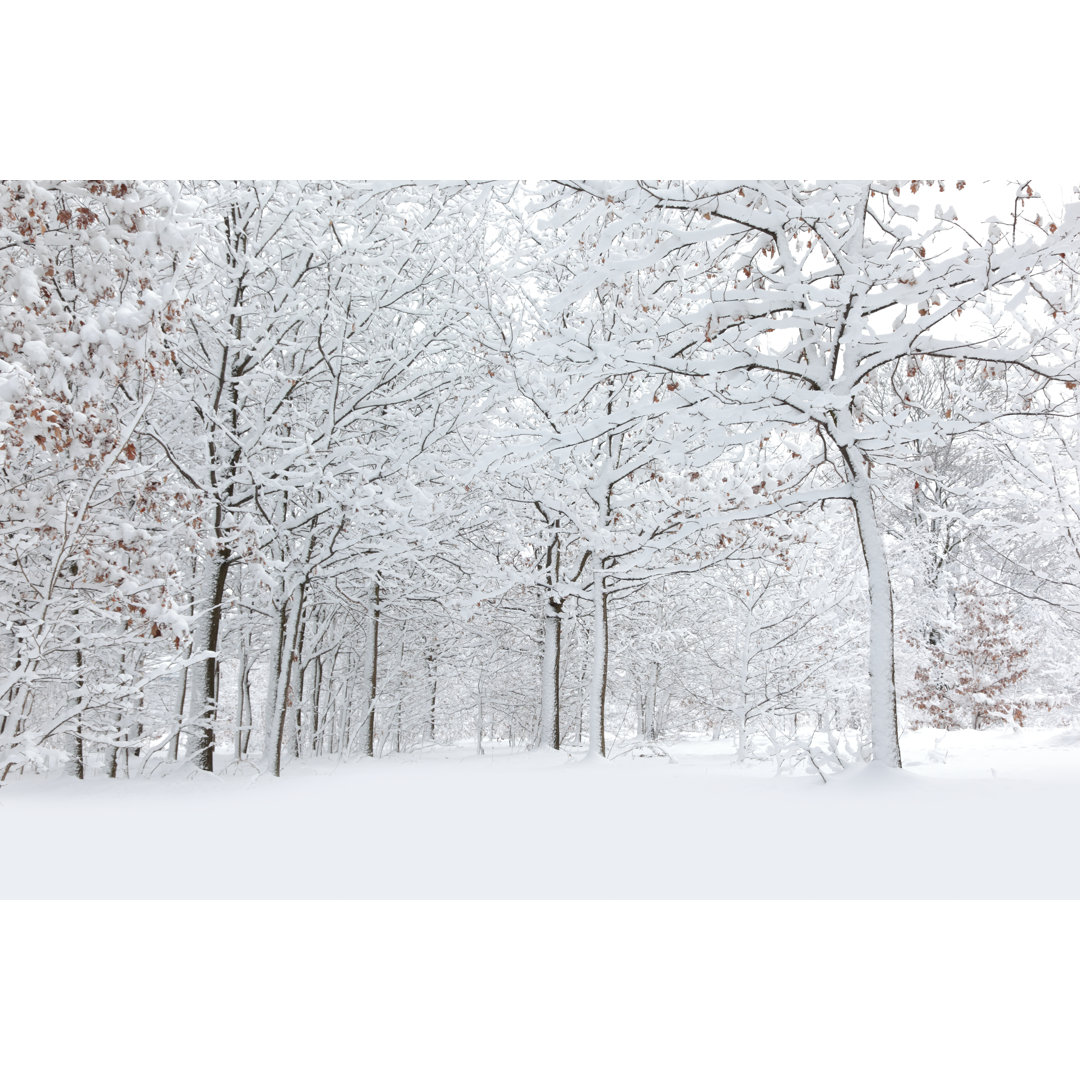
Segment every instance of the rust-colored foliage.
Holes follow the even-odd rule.
[[[963,727],[980,728],[1009,721],[1022,725],[1031,710],[1044,704],[1024,698],[1017,690],[1028,672],[1028,647],[1024,645],[1010,607],[1004,601],[993,601],[981,595],[973,585],[963,585],[956,590],[952,627],[935,627],[931,642],[920,644],[924,659],[914,670],[914,686],[909,696],[915,711],[914,722],[942,728]]]

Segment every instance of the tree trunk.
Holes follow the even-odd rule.
[[[199,691],[193,699],[193,716],[190,724],[187,745],[187,756],[195,767],[209,772],[213,771],[214,725],[217,712],[217,692],[219,684],[219,650],[223,612],[223,602],[231,555],[227,548],[216,553],[208,571],[211,605],[207,615],[199,651],[209,653],[199,664],[200,678],[197,683]]]
[[[138,759],[141,755],[143,749],[142,745],[143,725],[139,717],[143,715],[145,708],[145,690],[140,690],[138,700],[134,705],[136,712],[135,718],[131,720],[124,731],[125,746],[124,750],[125,776],[130,776],[130,760],[132,756]],[[141,661],[138,655],[133,658],[126,651],[121,658],[120,664],[122,671],[128,662],[132,663],[132,678],[138,680],[142,670]]]
[[[303,595],[297,595],[291,605],[284,599],[279,622],[278,668],[276,674],[276,687],[273,699],[273,719],[270,728],[270,742],[271,772],[276,777],[281,775],[282,758],[285,747],[285,738],[290,709],[292,667]]]
[[[645,741],[654,742],[658,739],[658,731],[656,701],[660,670],[660,664],[655,661],[650,665],[649,679],[643,707],[643,730],[642,735]]]
[[[868,576],[868,588],[870,615],[870,649],[869,653],[871,754],[873,759],[889,766],[898,768],[902,765],[898,736],[894,653],[893,596],[883,536],[875,511],[867,466],[857,448],[840,448],[852,479],[852,502]]]
[[[248,640],[243,640],[238,659],[237,686],[237,716],[235,728],[233,755],[235,761],[239,762],[243,755],[243,736],[245,719],[248,719],[245,711],[247,703],[244,691],[247,674],[247,652]]]
[[[738,701],[736,716],[736,763],[742,763],[745,759],[747,743],[747,718],[749,707],[748,690],[752,627],[751,615],[748,610],[740,646]]]
[[[543,613],[543,654],[542,659],[540,737],[541,745],[559,749],[561,740],[560,723],[560,673],[562,629],[561,610],[562,605],[549,596],[544,600]]]
[[[311,722],[310,751],[313,757],[320,753],[320,744],[322,736],[322,727],[321,706],[323,690],[323,666],[321,657],[317,656],[312,661],[311,689],[310,693],[311,705]]]
[[[437,671],[437,660],[435,652],[431,650],[426,657],[431,686],[431,692],[428,722],[428,733],[430,740],[434,743],[436,736],[436,715],[438,680]]]
[[[593,649],[590,692],[589,727],[589,756],[605,756],[605,708],[608,660],[608,638],[607,597],[602,561],[598,561],[592,584],[593,592]]]
[[[105,753],[105,760],[106,774],[109,779],[117,779],[118,755],[118,747],[114,740],[106,746]],[[123,716],[118,710],[115,720],[115,725],[114,738],[121,732]]]
[[[380,581],[377,574],[372,586],[370,610],[370,618],[366,660],[367,684],[367,700],[364,723],[363,736],[364,754],[369,757],[374,757],[376,700],[378,688],[378,644],[381,606]]]
[[[542,607],[543,647],[541,678],[541,699],[540,744],[559,750],[561,741],[560,720],[560,674],[562,627],[561,615],[563,603],[554,591],[559,580],[561,560],[560,519],[555,519],[553,533],[546,549],[544,562],[546,593]]]
[[[175,710],[175,732],[169,741],[167,758],[171,762],[177,762],[179,755],[180,739],[184,721],[190,669],[190,664],[186,662],[181,673],[180,684],[177,694]],[[190,661],[194,644],[189,642],[186,652],[186,661]]]
[[[328,668],[324,666],[322,671],[321,680],[324,686],[325,704],[320,706],[320,719],[318,754],[334,753],[337,745],[346,745],[348,719],[348,710],[341,707],[342,694],[335,692],[335,671],[340,653],[336,647],[331,654]]]
[[[73,729],[69,736],[68,745],[69,757],[67,765],[68,774],[77,779],[81,780],[85,778],[83,731],[81,722],[76,721]],[[84,704],[84,689],[83,654],[79,643],[82,639],[77,639],[75,654],[77,692],[80,710],[79,715],[81,717]],[[79,613],[76,608],[75,614],[77,618]]]
[[[484,755],[483,742],[483,714],[484,710],[483,699],[483,692],[482,675],[477,682],[477,711],[476,734],[476,742],[477,754],[480,756]]]
[[[290,742],[290,756],[298,760],[303,752],[302,709],[304,699],[307,670],[303,663],[307,620],[303,611],[306,594],[305,586],[301,585],[296,601],[297,607],[297,628],[294,634],[293,646],[290,652],[290,676],[287,693],[287,730]],[[294,694],[292,673],[295,668],[299,670]]]
[[[251,694],[251,674],[252,666],[250,662],[245,669],[242,688],[244,699],[246,703],[246,713],[248,721],[242,732],[242,754],[246,756],[249,752],[251,738],[254,725],[254,712]]]

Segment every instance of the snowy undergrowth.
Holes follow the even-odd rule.
[[[770,763],[735,764],[731,746],[704,741],[669,744],[669,756],[582,760],[579,752],[510,752],[491,747],[481,758],[460,746],[349,764],[294,765],[282,779],[248,775],[73,781],[57,777],[17,782],[0,789],[0,825],[5,839],[0,884],[2,898],[659,898],[1080,898],[1080,864],[1066,856],[1080,811],[1080,733],[1067,728],[1026,731],[948,732],[921,730],[904,735],[905,771],[853,766],[822,783],[818,775],[775,777]]]

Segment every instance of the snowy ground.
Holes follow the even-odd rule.
[[[1074,1076],[1079,907],[1080,731],[908,734],[902,774],[857,768],[823,783],[815,776],[774,778],[768,766],[735,767],[728,746],[702,741],[671,746],[673,761],[624,757],[592,764],[554,753],[471,753],[464,747],[331,768],[295,768],[281,780],[250,776],[11,783],[0,792],[0,918],[4,918],[0,1035],[7,1076],[83,1076],[161,1080],[226,1077],[533,1078],[657,1077],[1004,1078]],[[1027,899],[1024,903],[974,903],[973,898]]]
[[[1076,824],[1080,819],[1080,730],[1046,729],[979,733],[918,731],[904,736],[904,772],[856,766],[823,782],[816,775],[775,777],[769,765],[734,766],[729,745],[704,741],[670,745],[671,759],[626,757],[588,762],[564,753],[491,751],[480,758],[463,747],[343,765],[294,766],[282,779],[250,775],[75,781],[59,778],[13,782],[0,791],[0,898],[199,899],[851,899],[1080,898]]]

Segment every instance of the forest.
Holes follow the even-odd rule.
[[[1079,707],[1074,661],[1080,647],[1080,458],[1077,337],[1080,219],[1029,182],[899,181],[879,182],[151,182],[122,181],[0,183],[0,776],[5,789],[44,776],[125,778],[204,773],[283,776],[302,763],[557,751],[569,758],[669,757],[676,742],[823,781],[861,762],[903,767],[905,739],[919,732],[1067,729]]]

